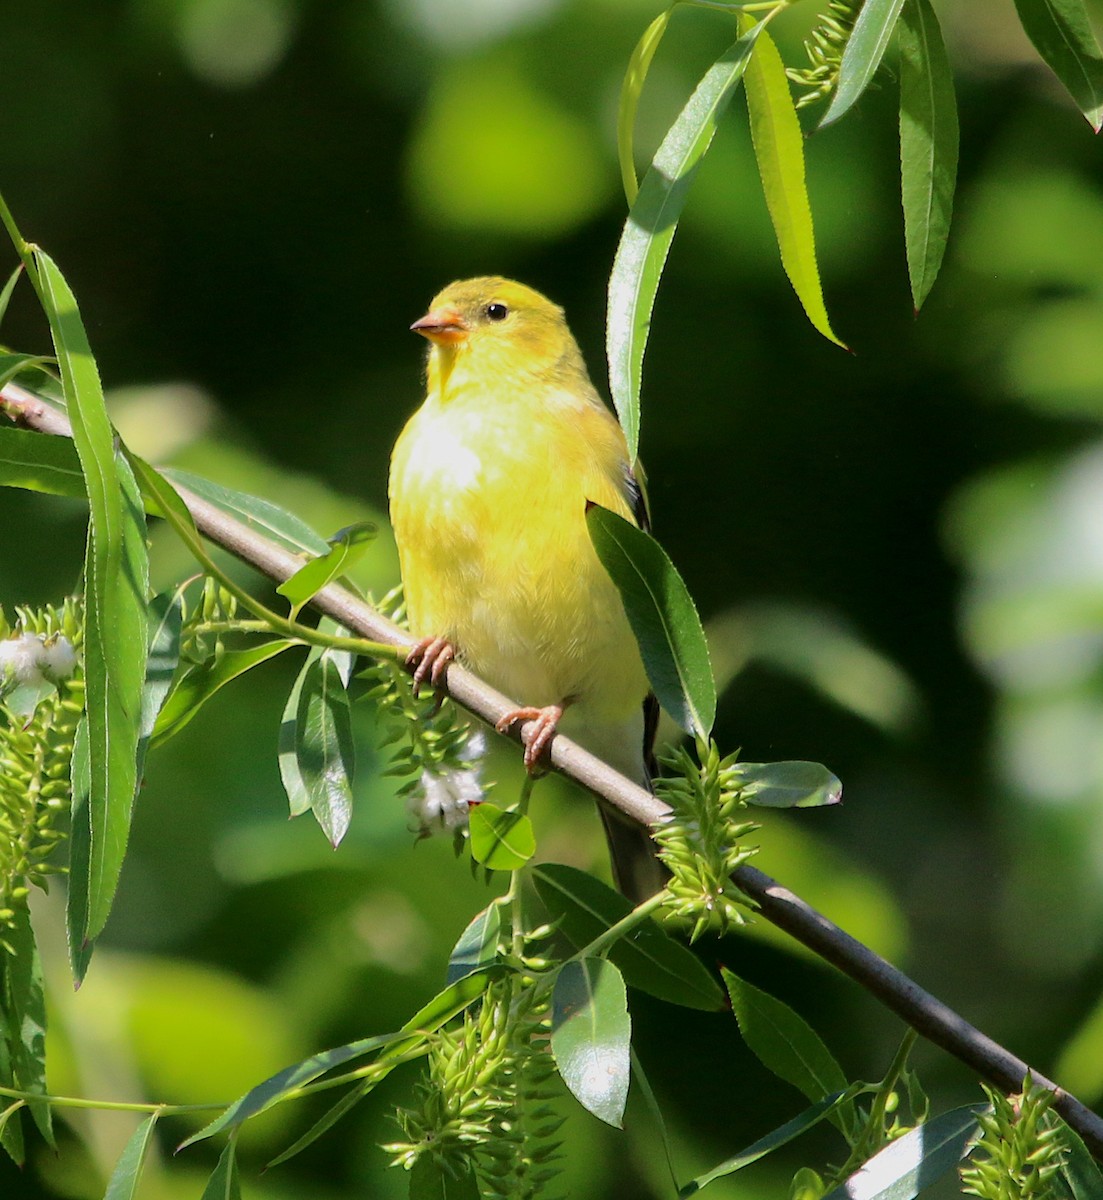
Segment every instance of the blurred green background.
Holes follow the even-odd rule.
[[[1010,1048],[1094,1104],[1103,1086],[1103,398],[1103,161],[1099,145],[1019,34],[1011,1],[939,4],[958,75],[963,165],[947,267],[919,321],[913,318],[904,268],[892,69],[841,125],[808,140],[810,186],[829,310],[849,356],[813,333],[781,273],[738,98],[697,180],[659,294],[644,373],[642,440],[658,535],[683,572],[708,623],[723,692],[717,738],[749,760],[815,758],[844,779],[844,806],[770,818],[758,862]],[[49,249],[77,291],[119,428],[139,450],[285,504],[325,533],[384,511],[388,449],[420,395],[423,346],[406,329],[446,281],[492,271],[525,279],[563,304],[601,385],[605,284],[624,214],[613,141],[618,87],[633,44],[659,7],[638,0],[108,0],[82,5],[43,0],[8,10],[0,53],[0,185],[26,236]],[[308,819],[289,824],[275,761],[277,724],[296,663],[279,661],[227,691],[149,763],[116,912],[84,988],[74,996],[66,975],[58,889],[35,910],[54,998],[50,1085],[57,1091],[110,1099],[227,1100],[271,1071],[319,1048],[394,1028],[439,987],[449,947],[488,896],[444,845],[414,844],[363,712],[357,810],[348,840],[334,853]],[[803,1107],[745,1052],[730,1016],[701,1017],[635,997],[636,1031],[687,1177],[725,1157]],[[403,1196],[405,1177],[384,1168],[390,1109],[409,1095],[414,1073],[398,1076],[301,1158],[260,1178],[258,1169],[321,1110],[284,1106],[243,1142],[247,1197]],[[856,1077],[884,1070],[902,1029],[855,986],[766,930],[702,951],[798,1006]],[[77,583],[84,525],[80,505],[0,491],[0,604],[56,600]],[[570,1196],[655,1196],[667,1187],[648,1116],[630,1105],[628,1132],[615,1134],[576,1110],[566,1128]],[[134,1118],[83,1112],[57,1157],[38,1148],[25,1172],[0,1162],[0,1196],[96,1198]],[[639,143],[651,151],[705,66],[733,40],[730,19],[690,10],[676,16],[645,91]],[[604,871],[599,827],[587,802],[551,780],[537,791],[542,854]],[[172,1122],[141,1198],[197,1197],[216,1150],[167,1151],[189,1127]],[[840,1156],[826,1133],[713,1189],[717,1198],[784,1195],[787,1168]],[[938,1107],[978,1097],[966,1072],[927,1047],[917,1057]],[[18,350],[46,350],[45,325],[22,287],[2,334]],[[775,23],[787,61],[797,64],[816,0]],[[381,592],[397,577],[386,538],[365,559],[361,580]],[[183,554],[156,530],[155,571],[162,585],[189,569]],[[519,778],[511,754],[496,752],[489,771],[507,794]]]

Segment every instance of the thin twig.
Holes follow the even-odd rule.
[[[1073,1096],[975,1028],[937,998],[807,904],[801,898],[755,868],[743,865],[732,875],[738,887],[759,904],[760,914],[857,982],[930,1041],[938,1045],[989,1082],[1010,1093],[1019,1091],[1028,1073],[1040,1085],[1057,1093],[1054,1108],[1085,1141],[1095,1157],[1103,1162],[1103,1120]],[[661,801],[561,734],[550,743],[551,766],[636,821],[648,825],[662,820],[670,811]],[[214,543],[279,583],[301,568],[303,560],[184,488],[178,488],[201,532]],[[412,646],[411,637],[343,588],[330,584],[313,598],[312,605],[366,639],[401,646]],[[492,726],[518,705],[454,661],[448,668],[442,688],[466,710]],[[41,432],[69,436],[66,415],[15,384],[0,389],[0,408],[15,422]],[[505,735],[520,743],[523,729],[513,728]]]

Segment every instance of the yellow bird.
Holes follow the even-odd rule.
[[[634,780],[648,787],[654,704],[639,651],[617,590],[592,548],[584,513],[591,501],[645,526],[646,510],[619,424],[597,394],[561,308],[525,285],[492,275],[453,283],[434,298],[428,313],[410,327],[430,341],[426,400],[405,426],[392,452],[389,489],[391,517],[398,547],[410,629],[420,640],[408,659],[417,684],[439,681],[453,657],[524,706],[508,715],[499,728],[527,720],[525,766],[533,772],[557,728]],[[602,807],[618,887],[640,900],[663,885],[653,845],[645,831]]]

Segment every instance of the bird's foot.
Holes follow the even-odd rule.
[[[435,687],[439,684],[448,666],[455,658],[455,649],[444,637],[427,637],[420,640],[409,652],[405,660],[406,667],[411,671],[413,678],[413,690],[416,697],[421,687],[427,680]]]
[[[527,706],[510,711],[496,723],[497,732],[505,732],[519,722],[527,723],[522,731],[522,740],[525,746],[524,763],[526,770],[531,774],[536,774],[539,769],[539,761],[546,751],[556,731],[564,710],[563,705],[552,705],[541,708]]]

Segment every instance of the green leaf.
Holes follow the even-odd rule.
[[[308,665],[302,683],[296,717],[296,759],[300,777],[309,797],[310,806],[319,824],[332,845],[336,847],[345,836],[351,819],[353,798],[351,782],[355,764],[355,752],[349,696],[339,667],[329,650]]]
[[[842,786],[837,777],[820,764],[799,760],[763,764],[741,763],[736,765],[735,772],[744,791],[744,797],[749,803],[764,807],[783,808],[824,806],[839,803],[842,797]]]
[[[634,461],[638,451],[640,385],[643,359],[654,302],[665,261],[697,167],[709,147],[718,123],[738,86],[763,23],[738,39],[708,70],[662,142],[641,185],[622,232],[610,278],[607,329],[607,351],[611,393],[628,444],[629,460]]]
[[[392,1042],[380,1057],[379,1063],[386,1068],[355,1085],[293,1144],[266,1164],[266,1170],[287,1161],[305,1149],[331,1128],[384,1078],[390,1069],[398,1065],[401,1056],[408,1054],[423,1040],[423,1035],[433,1032],[466,1008],[482,995],[488,984],[492,972],[485,970],[467,975],[438,994],[403,1026],[403,1033],[411,1035]]]
[[[328,540],[329,552],[311,560],[275,589],[290,601],[292,620],[296,617],[301,608],[320,590],[349,570],[378,533],[375,523],[364,521],[345,528]]]
[[[724,993],[709,971],[687,947],[674,940],[654,920],[646,919],[608,949],[608,958],[618,966],[628,984],[671,1003],[706,1011],[716,1011],[724,1007]],[[633,905],[622,895],[585,872],[563,864],[542,863],[532,870],[533,883],[552,920],[576,948],[582,949],[630,913]]]
[[[587,1110],[609,1125],[621,1129],[630,1076],[630,1042],[631,1028],[624,981],[616,967],[606,959],[586,958],[579,961],[569,961],[559,970],[553,991],[551,1048],[559,1073],[569,1090]]]
[[[292,687],[282,715],[278,739],[278,763],[282,782],[288,798],[290,815],[294,817],[306,812],[311,808],[311,795],[300,769],[297,752],[299,738],[298,711],[303,685],[312,663],[321,658],[324,647],[312,646]],[[356,657],[349,651],[328,650],[329,657],[337,664],[343,682],[347,689]],[[330,617],[324,615],[318,623],[318,631],[338,635],[347,635],[348,631]]]
[[[87,494],[78,456],[71,439],[6,427],[0,427],[0,486],[9,486],[49,494],[69,496],[84,499]]]
[[[651,536],[620,516],[595,504],[587,509],[589,532],[596,551],[620,592],[631,627],[638,642],[648,678],[663,708],[687,732],[707,739],[715,717],[716,693],[703,627],[687,588],[663,549]]]
[[[137,781],[137,754],[147,642],[146,626],[148,575],[145,517],[131,470],[116,452],[114,433],[104,407],[101,383],[74,296],[51,257],[37,247],[33,252],[39,295],[50,325],[73,436],[87,484],[90,518],[85,573],[85,672],[90,774],[87,926],[82,941],[96,937],[109,916],[126,848]]]
[[[19,1113],[25,1106],[25,1102],[17,1099],[0,1112],[0,1146],[17,1166],[23,1166],[25,1159],[25,1149],[22,1128]],[[0,1078],[6,1078],[3,1070],[4,1042],[0,1036]],[[2,1014],[0,1014],[0,1035],[2,1031]]]
[[[782,265],[813,327],[836,345],[846,348],[832,330],[825,305],[816,254],[813,221],[807,190],[802,132],[782,59],[767,31],[761,32],[746,70],[745,84],[753,145],[767,206],[777,237]],[[740,29],[746,33],[753,29],[753,17],[743,12],[739,17]]]
[[[92,957],[94,942],[87,935],[87,923],[89,872],[88,868],[91,844],[91,822],[89,803],[91,790],[87,715],[79,720],[74,739],[70,771],[71,781],[71,806],[66,924],[69,958],[75,986],[79,988],[85,976]]]
[[[1060,1132],[1066,1151],[1060,1170],[1061,1177],[1067,1185],[1074,1200],[1101,1200],[1103,1196],[1103,1173],[1082,1139],[1066,1122],[1060,1121]]]
[[[798,1089],[809,1099],[815,1102],[847,1089],[847,1080],[835,1059],[819,1037],[803,1018],[783,1002],[743,980],[724,968],[722,973],[742,1036],[750,1049],[769,1070]],[[831,1120],[845,1132],[851,1111],[833,1113]]]
[[[617,133],[618,156],[626,198],[630,207],[635,201],[639,188],[635,167],[634,146],[634,135],[639,99],[651,63],[668,25],[673,11],[673,5],[652,21],[638,42],[631,55],[621,89],[618,112]]]
[[[843,53],[833,97],[818,127],[823,128],[842,117],[861,96],[872,79],[892,37],[904,0],[864,0]]]
[[[450,954],[446,979],[447,984],[451,984],[477,971],[490,966],[496,961],[501,930],[501,917],[500,906],[496,903],[491,903],[470,922]]]
[[[8,308],[13,292],[23,270],[23,264],[19,263],[12,272],[0,293],[0,324],[2,324]]]
[[[827,1193],[823,1200],[910,1200],[954,1168],[962,1157],[977,1128],[977,1116],[986,1106],[978,1104],[954,1109],[912,1130],[889,1144],[840,1185]]]
[[[104,1200],[133,1200],[137,1193],[141,1173],[148,1150],[152,1140],[159,1113],[155,1111],[141,1122],[125,1146],[115,1166],[106,1189]]]
[[[918,312],[938,275],[948,239],[956,180],[959,146],[959,125],[952,73],[936,16],[928,0],[906,0],[899,24],[898,43],[900,51],[900,143],[902,195],[908,268],[914,307]]]
[[[481,1194],[474,1171],[469,1169],[457,1176],[437,1162],[431,1154],[421,1154],[409,1172],[409,1200],[478,1200]]]
[[[675,1191],[678,1189],[677,1174],[675,1167],[672,1149],[661,1107],[634,1048],[631,1053],[631,1061],[634,1081],[655,1124],[659,1134],[669,1175]]]
[[[229,515],[239,519],[292,551],[324,556],[329,552],[329,546],[326,540],[298,517],[277,505],[255,496],[217,484],[189,472],[176,469],[167,469],[162,473],[169,481],[187,489]]]
[[[42,366],[53,361],[50,357],[15,353],[0,353],[0,387],[4,386],[19,375],[32,368]]]
[[[1103,126],[1103,54],[1092,28],[1085,0],[1015,0],[1016,8],[1024,29],[1037,51],[1068,91],[1097,134]]]
[[[470,843],[472,858],[490,870],[514,871],[525,865],[535,853],[535,836],[531,821],[524,813],[504,810],[492,803],[484,802],[472,807],[469,814]]]
[[[0,1007],[8,1018],[10,1033],[9,1039],[10,1069],[18,1090],[37,1095],[46,1095],[46,1003],[41,960],[30,921],[29,912],[25,905],[14,905],[14,916],[5,932],[5,938],[15,953],[3,953],[3,991]],[[51,1147],[55,1146],[50,1105],[41,1101],[29,1100],[28,1107],[40,1132]]]
[[[163,704],[156,719],[152,735],[152,746],[159,747],[182,730],[194,717],[203,705],[227,684],[259,665],[268,661],[297,643],[287,639],[272,639],[241,650],[227,650],[210,661],[193,666],[182,675]]]
[[[698,1176],[679,1190],[680,1200],[694,1195],[716,1179],[729,1175],[758,1160],[794,1139],[837,1111],[840,1106],[851,1099],[849,1092],[840,1092],[824,1098],[795,1117],[712,1169]]]
[[[241,1200],[239,1173],[236,1160],[236,1143],[231,1139],[225,1147],[214,1170],[205,1187],[201,1200]]]
[[[410,1041],[406,1032],[400,1031],[355,1041],[346,1045],[316,1054],[298,1063],[281,1070],[234,1101],[212,1122],[182,1142],[177,1148],[177,1152],[227,1129],[235,1129],[252,1117],[291,1097],[301,1088],[338,1066],[385,1047],[399,1040]]]

